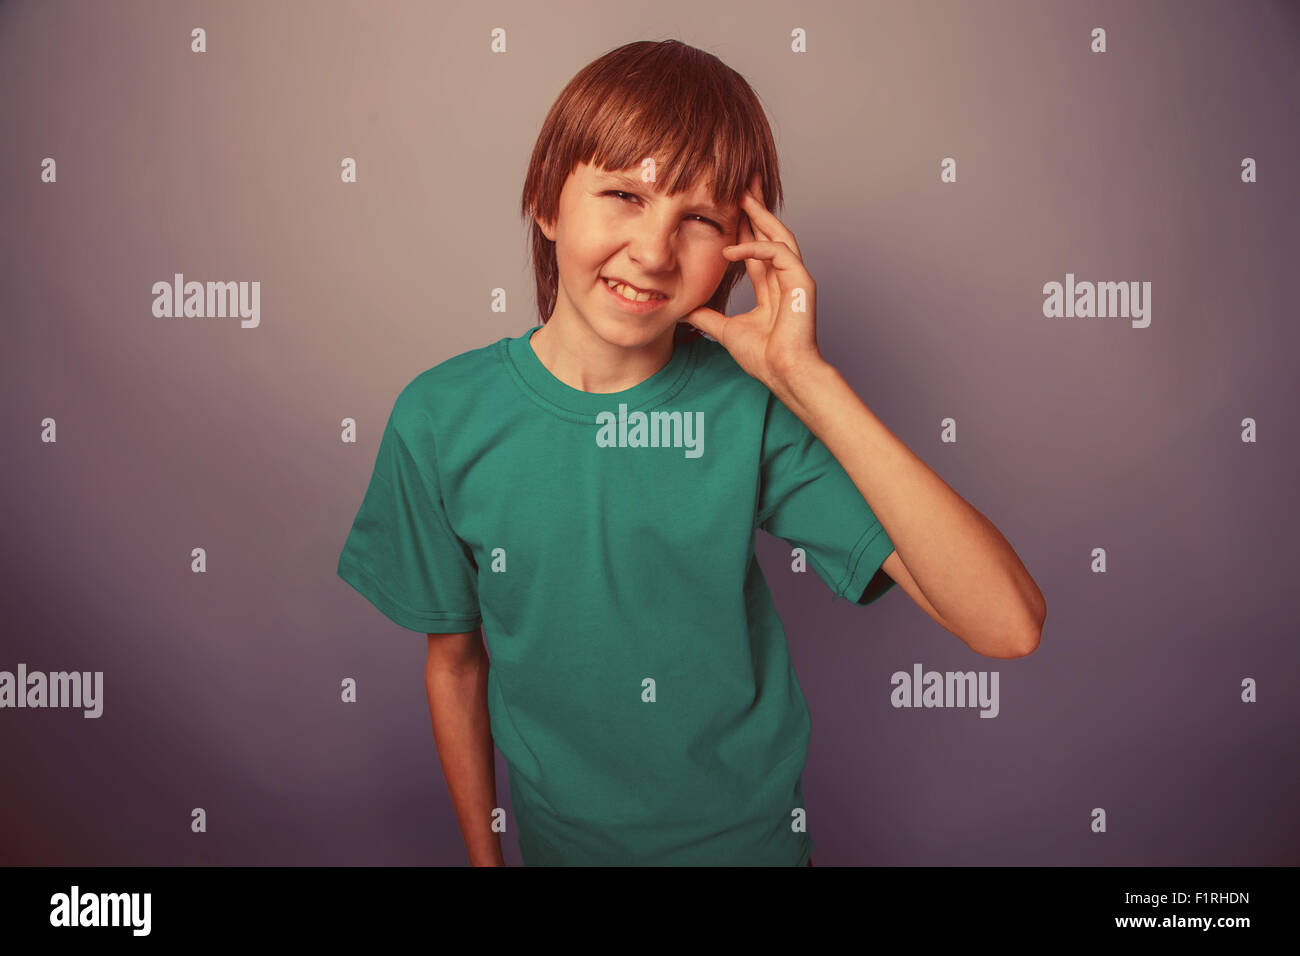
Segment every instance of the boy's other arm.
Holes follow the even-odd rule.
[[[429,634],[425,679],[434,738],[442,769],[468,852],[470,865],[504,866],[499,834],[492,830],[492,813],[496,806],[495,763],[487,700],[488,656],[483,645],[481,628],[468,633]]]

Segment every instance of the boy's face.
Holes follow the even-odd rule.
[[[608,343],[629,348],[648,345],[672,330],[680,319],[709,300],[730,264],[720,250],[737,242],[741,211],[737,205],[714,207],[706,183],[696,185],[695,190],[669,197],[660,193],[658,183],[641,181],[640,167],[611,172],[584,162],[568,176],[560,197],[558,219],[555,223],[538,222],[547,238],[555,242],[559,276],[555,310],[549,321],[577,322]],[[661,291],[667,298],[650,306],[624,305],[607,285],[604,278],[617,278],[644,290]]]

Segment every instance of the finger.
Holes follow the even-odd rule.
[[[751,209],[760,215],[768,212],[762,200],[762,186],[760,173],[755,172],[752,176],[749,184],[747,196],[749,201],[741,203],[745,210],[745,217],[750,226],[751,235],[757,240],[765,242],[780,241],[755,222],[754,216],[748,214]],[[780,302],[782,294],[781,284],[776,268],[768,268],[763,264],[767,294],[756,294],[756,301],[768,312],[768,302]],[[764,286],[755,281],[755,290],[761,290]],[[752,279],[754,270],[747,267]],[[775,216],[770,216],[775,221],[779,223]],[[747,263],[754,261],[747,257]],[[793,241],[792,233],[789,238]]]
[[[765,290],[758,294],[756,301],[760,301],[765,311],[771,311],[768,303],[775,302],[779,304],[782,295],[780,283],[776,268],[769,268],[765,262],[748,258],[746,262],[754,262],[757,268],[761,269],[763,276],[763,283],[755,282],[756,289]],[[758,235],[756,237],[760,242],[769,243],[773,241],[761,230],[757,230]],[[753,221],[749,220],[753,233]]]
[[[785,243],[765,241],[757,241],[730,247],[728,255],[735,257],[744,255],[747,259],[758,259],[773,264],[769,272],[773,279],[778,296],[797,287],[801,287],[811,290],[814,284],[801,259]]]
[[[765,310],[769,308],[769,299],[770,291],[768,269],[764,262],[746,256],[745,261],[746,271],[755,290],[756,305],[760,308]],[[747,216],[742,216],[739,240],[741,244],[754,243],[756,239]]]
[[[750,227],[751,233],[756,240],[763,241],[771,241],[771,237],[764,232],[754,221],[754,218],[746,212],[746,219]],[[761,203],[755,203],[751,202],[748,206],[761,205]],[[753,199],[753,194],[750,194],[750,198]]]
[[[725,323],[726,317],[715,311],[705,306],[701,306],[679,319],[677,324],[687,324],[717,339],[721,338],[722,328]]]
[[[761,237],[772,241],[783,242],[801,258],[801,253],[793,234],[760,200],[756,194],[748,192],[742,200],[742,209],[746,212],[758,233],[765,234]]]

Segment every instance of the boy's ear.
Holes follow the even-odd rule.
[[[534,218],[547,239],[553,242],[555,241],[555,232],[553,223],[540,217],[535,216]]]

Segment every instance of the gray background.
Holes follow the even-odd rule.
[[[815,728],[803,784],[817,865],[1004,864],[1294,864],[1300,856],[1296,746],[1296,243],[1300,14],[1290,2],[668,3],[43,3],[0,2],[2,429],[6,461],[2,669],[105,671],[105,716],[89,721],[76,710],[1,710],[0,862],[28,864],[463,864],[466,857],[434,748],[423,684],[424,636],[395,627],[334,575],[339,552],[368,480],[382,424],[400,387],[430,365],[537,324],[518,196],[535,135],[553,98],[582,65],[625,41],[676,38],[714,53],[749,79],[767,108],[781,154],[788,224],[817,283],[821,348],[887,426],[1005,534],[1045,593],[1050,613],[1038,652],[1010,662],[980,657],[925,616],[899,589],[868,609],[834,601],[816,574],[789,574],[786,545],[761,534],[759,552],[784,620]],[[262,326],[243,330],[235,319],[154,319],[151,286],[177,272],[193,279],[262,282]],[[917,662],[932,670],[999,670],[1001,711],[892,709],[889,676]],[[1152,282],[1153,320],[1043,318],[1043,283],[1078,279]],[[339,183],[342,157],[358,158],[359,184]],[[341,418],[360,422],[359,444],[339,442]],[[491,28],[508,30],[508,53],[489,53]],[[956,417],[959,443],[940,443],[939,422]],[[1110,52],[1090,53],[1090,30],[1105,27]],[[509,312],[490,312],[490,289],[507,288]],[[192,27],[207,28],[208,53],[190,53]],[[343,677],[360,684],[355,706],[338,701]],[[58,444],[39,441],[44,416],[58,420]],[[1242,418],[1258,420],[1259,443],[1240,442]],[[39,182],[45,156],[58,160],[58,184]],[[788,51],[794,27],[808,30],[808,53]],[[939,182],[940,160],[957,159],[958,182]],[[207,809],[207,834],[190,832],[191,808]],[[1258,161],[1259,182],[1240,182],[1242,157]],[[194,546],[207,548],[207,574],[189,571]],[[1107,809],[1108,833],[1090,832],[1092,808]],[[1259,681],[1259,703],[1240,702],[1245,677]],[[1108,573],[1089,571],[1094,547],[1108,551]],[[498,799],[508,807],[505,763],[498,757]],[[744,279],[732,311],[754,302]]]

